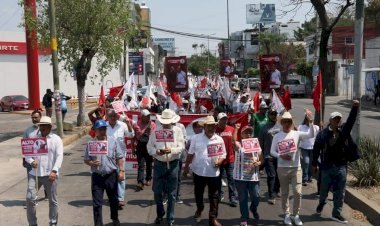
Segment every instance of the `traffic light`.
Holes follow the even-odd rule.
[[[258,45],[259,43],[259,37],[258,33],[251,33],[251,45]]]
[[[142,73],[143,69],[143,65],[142,64],[138,64],[138,72],[141,73]]]

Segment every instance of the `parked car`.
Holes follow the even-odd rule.
[[[301,81],[297,79],[289,79],[285,81],[284,86],[285,90],[288,86],[289,88],[290,94],[293,96],[300,96],[304,97],[306,92],[306,88],[305,84],[301,83]]]
[[[261,81],[259,78],[250,78],[248,79],[249,87],[252,89],[258,89],[260,87]]]
[[[24,110],[28,109],[29,102],[28,98],[22,95],[8,95],[10,96],[5,96],[1,99],[0,104],[1,109],[4,113],[5,110],[11,111],[10,112],[14,110]]]

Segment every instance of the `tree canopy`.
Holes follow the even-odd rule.
[[[191,56],[188,60],[188,67],[190,72],[194,75],[202,75],[206,73],[208,69],[212,69],[210,70],[216,73],[219,73],[219,58],[216,57],[207,50],[204,51],[204,52],[199,55],[195,54]],[[208,64],[208,58],[209,60],[209,67]]]

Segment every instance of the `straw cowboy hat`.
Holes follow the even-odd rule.
[[[157,115],[157,120],[162,124],[171,124],[176,123],[180,120],[180,116],[179,116],[173,111],[169,109],[165,109],[162,113],[161,115]]]
[[[39,123],[36,124],[39,125],[52,125],[52,122],[50,117],[46,116],[42,116]]]
[[[199,125],[203,126],[206,125],[213,125],[217,124],[217,123],[214,118],[214,117],[209,115],[209,116],[206,117],[205,120],[204,120],[200,122],[199,121]]]

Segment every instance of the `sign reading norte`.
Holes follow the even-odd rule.
[[[153,42],[158,45],[159,45],[165,50],[169,52],[174,52],[175,48],[175,38],[153,38]]]

